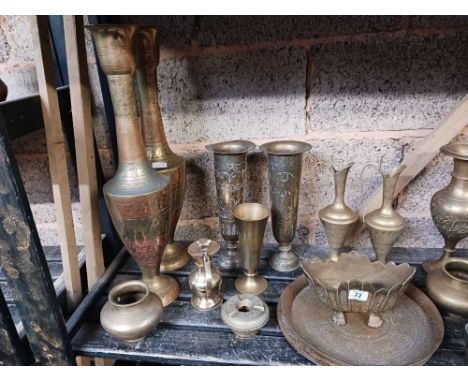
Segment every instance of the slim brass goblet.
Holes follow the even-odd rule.
[[[264,205],[257,203],[240,203],[232,210],[238,232],[239,244],[244,271],[244,275],[235,280],[234,286],[240,293],[257,295],[265,291],[268,285],[267,280],[256,273],[259,266],[264,234],[269,216],[269,209]]]

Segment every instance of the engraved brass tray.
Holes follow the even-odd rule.
[[[280,298],[277,311],[279,325],[288,342],[301,354],[308,359],[320,365],[422,365],[426,363],[442,342],[444,331],[443,321],[437,309],[427,296],[417,288],[410,284],[393,309],[382,313],[383,325],[378,329],[368,327],[364,316],[358,313],[347,313],[348,325],[338,326],[333,322],[330,308],[322,304],[309,285],[303,274],[288,286],[283,292]]]

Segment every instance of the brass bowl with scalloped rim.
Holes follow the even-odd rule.
[[[356,250],[341,255],[337,261],[328,260],[324,261],[318,259],[301,261],[301,267],[312,289],[322,303],[334,311],[333,321],[338,325],[346,325],[346,319],[344,313],[361,313],[369,315],[367,325],[373,328],[378,328],[384,324],[379,314],[392,308],[397,302],[415,273],[416,269],[406,263],[398,265],[392,262],[386,264],[379,261],[371,262],[367,256],[359,254]]]

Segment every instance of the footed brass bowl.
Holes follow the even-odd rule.
[[[392,308],[405,291],[407,285],[416,272],[415,268],[406,263],[396,266],[393,262],[385,263],[379,261],[371,262],[367,256],[352,251],[341,255],[337,261],[328,260],[324,261],[319,259],[302,261],[301,266],[312,289],[322,303],[334,311],[333,321],[338,325],[346,325],[346,319],[344,313],[360,313],[369,314],[367,325],[373,328],[379,328],[383,322],[378,314]]]

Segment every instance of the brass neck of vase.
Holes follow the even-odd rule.
[[[391,215],[395,213],[392,206],[396,187],[398,181],[401,173],[407,166],[402,165],[385,174],[382,173],[383,181],[383,196],[382,205],[380,210],[382,214],[386,214]]]
[[[334,204],[336,208],[345,208],[345,190],[346,182],[349,171],[352,166],[352,163],[346,167],[340,170],[333,169],[334,173],[334,177],[335,195],[333,204]]]
[[[449,186],[452,190],[454,196],[465,198],[468,198],[468,164],[466,160],[454,158],[454,168]]]
[[[159,55],[158,32],[156,28],[143,28],[139,31],[136,73],[137,86],[141,112],[140,119],[144,137],[144,141],[149,155],[147,159],[158,158],[166,158],[174,154],[168,146],[164,130],[158,97],[157,68],[159,61]]]
[[[87,26],[93,36],[100,65],[107,77],[115,116],[119,156],[119,162],[128,164],[141,162],[146,159],[142,137],[140,133],[134,88],[134,75],[136,64],[136,40],[138,28],[133,25],[102,25]]]

